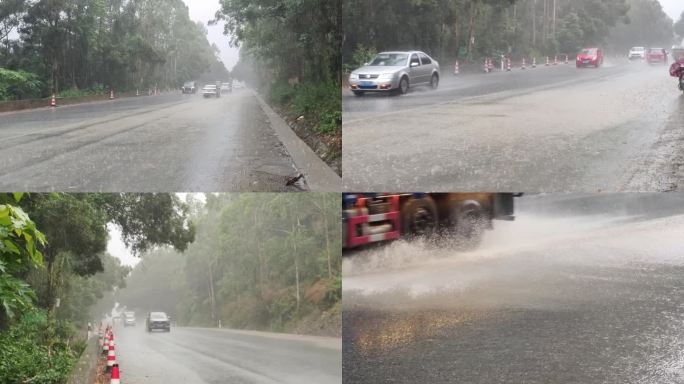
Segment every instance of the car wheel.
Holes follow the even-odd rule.
[[[436,205],[430,197],[409,200],[401,209],[401,228],[403,234],[424,237],[428,238],[433,236],[437,230],[438,218]]]
[[[365,92],[361,91],[353,91],[354,95],[360,97],[364,96]]]
[[[432,88],[433,89],[437,89],[439,85],[439,77],[437,74],[433,74],[431,80],[430,84]]]
[[[408,92],[409,88],[409,81],[407,77],[405,75],[401,80],[399,86],[399,93],[401,94],[405,94]]]

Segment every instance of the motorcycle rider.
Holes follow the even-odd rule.
[[[679,89],[684,91],[684,48],[672,49],[673,63],[670,67],[670,76],[679,78]]]

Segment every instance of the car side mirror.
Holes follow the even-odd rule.
[[[410,65],[410,67],[413,67],[411,68],[419,66],[419,63],[415,62],[411,62]]]

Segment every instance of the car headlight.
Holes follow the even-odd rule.
[[[358,80],[358,74],[354,73],[352,73],[351,75],[350,73],[349,79],[352,80]]]
[[[394,75],[393,73],[385,73],[387,74],[382,74],[378,76],[378,80],[381,81],[388,81],[393,79]]]

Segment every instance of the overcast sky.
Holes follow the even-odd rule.
[[[207,26],[207,22],[214,18],[215,12],[220,9],[219,0],[183,0],[188,7],[191,19],[195,21],[201,21],[208,29],[208,38],[209,42],[215,44],[221,50],[221,60],[230,71],[237,62],[239,58],[239,49],[229,47],[229,37],[223,34],[223,23],[215,26]]]
[[[679,20],[680,16],[684,10],[684,0],[659,0],[666,14],[672,18],[675,22]]]

